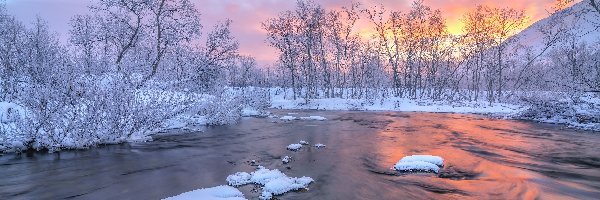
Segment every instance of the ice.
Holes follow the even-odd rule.
[[[276,169],[272,170],[267,169],[260,165],[257,170],[249,174],[245,172],[238,172],[227,177],[228,184],[234,186],[238,186],[251,183],[262,185],[263,190],[260,197],[262,199],[271,199],[273,195],[280,195],[290,191],[302,189],[307,187],[310,183],[314,181],[313,179],[309,177],[293,178],[286,175],[280,171]]]
[[[416,161],[404,162],[400,161],[394,165],[394,169],[400,171],[431,171],[437,173],[438,173],[440,168],[436,165],[428,162],[420,161]]]
[[[290,150],[295,151],[299,150],[302,146],[301,144],[295,143],[296,144],[291,144],[287,146],[287,149]]]
[[[302,139],[299,143],[302,145],[309,145],[309,143],[303,140]]]
[[[443,166],[443,158],[442,158],[438,156],[426,155],[411,155],[413,156],[408,156],[404,157],[399,161],[402,162],[406,162],[421,161],[431,163],[439,166]]]
[[[326,118],[321,116],[311,116],[307,117],[300,117],[301,120],[313,120],[322,121],[326,120]]]
[[[166,198],[165,200],[245,200],[243,193],[236,188],[229,186],[222,185],[220,186],[195,190],[183,193],[176,196]]]
[[[284,120],[291,120],[289,121],[293,120],[296,120],[297,118],[298,117],[288,116],[284,116],[279,119]]]
[[[323,144],[318,143],[320,144],[315,144],[314,147],[319,148],[324,148],[327,146]]]

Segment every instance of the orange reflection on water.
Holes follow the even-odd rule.
[[[381,116],[394,121],[378,133],[378,142],[374,149],[375,154],[380,157],[378,165],[381,168],[389,168],[404,156],[421,154],[441,156],[445,160],[443,169],[439,175],[447,178],[413,175],[392,177],[392,179],[414,183],[420,183],[410,185],[438,185],[451,191],[444,194],[436,194],[436,198],[481,199],[537,199],[543,197],[564,199],[569,197],[558,194],[542,194],[540,187],[535,181],[542,179],[542,175],[522,168],[526,165],[540,165],[530,156],[519,152],[528,152],[537,150],[541,147],[529,138],[523,136],[522,132],[531,129],[530,124],[513,121],[486,119],[468,115],[446,114],[420,114],[402,118],[395,117]]]

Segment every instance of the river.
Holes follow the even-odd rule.
[[[224,185],[227,175],[240,171],[253,172],[257,165],[279,170],[291,177],[309,176],[315,180],[307,190],[285,193],[278,199],[596,199],[600,197],[600,133],[569,129],[562,126],[510,120],[492,119],[477,115],[433,113],[325,111],[299,111],[275,110],[275,114],[286,115],[291,112],[299,116],[319,115],[329,119],[324,121],[309,121],[305,120],[285,121],[269,118],[245,118],[235,125],[208,127],[202,132],[180,132],[157,135],[153,142],[101,146],[85,150],[70,150],[53,153],[6,154],[0,157],[0,199],[160,199],[196,189]],[[399,173],[390,168],[402,157],[414,154],[427,154],[444,157],[445,163],[439,174],[427,173]],[[301,140],[328,145],[322,149],[304,147],[295,153],[284,148]],[[239,188],[248,199],[256,199],[260,194],[260,188],[251,184]],[[290,164],[282,164],[281,156],[292,156]]]

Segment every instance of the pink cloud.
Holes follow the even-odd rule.
[[[232,29],[233,34],[240,42],[240,53],[256,57],[260,64],[271,64],[277,59],[276,51],[264,42],[266,35],[261,26],[262,22],[286,10],[294,9],[296,2],[292,0],[192,0],[201,14],[201,19],[204,27],[203,31],[204,35],[211,30],[214,25],[227,19],[233,20]],[[48,20],[52,29],[64,35],[68,33],[68,21],[72,15],[85,13],[89,4],[95,0],[20,0],[16,1],[8,1],[7,7],[10,12],[25,21],[30,22],[38,15]],[[532,23],[548,15],[546,10],[550,9],[552,4],[556,0],[519,0],[507,1],[485,0],[425,0],[425,4],[430,6],[434,9],[440,9],[447,20],[448,24],[453,31],[460,31],[460,18],[468,11],[475,8],[477,4],[483,4],[494,7],[509,7],[525,10],[527,15],[531,17]],[[357,0],[362,4],[363,8],[382,5],[388,10],[407,12],[413,2],[409,0]],[[350,5],[351,1],[341,0],[314,0],[328,9],[332,9]],[[361,21],[355,30],[370,30],[370,22]]]

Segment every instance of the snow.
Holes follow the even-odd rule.
[[[322,121],[326,120],[326,118],[321,116],[311,116],[307,117],[300,117],[301,120],[313,120]]]
[[[296,144],[291,144],[287,146],[287,149],[290,150],[295,151],[299,150],[302,146],[301,144],[295,143]]]
[[[400,171],[418,171],[433,172],[438,173],[440,169],[440,166],[443,166],[443,158],[438,156],[426,155],[413,155],[404,157],[394,165],[393,169]]]
[[[6,102],[0,102],[0,123],[7,123],[14,122],[25,116],[25,110],[20,106],[14,103]]]
[[[286,164],[290,162],[291,157],[287,156],[283,157],[282,160],[283,164]]]
[[[260,197],[262,199],[271,199],[275,195],[280,195],[285,193],[291,191],[302,189],[307,187],[310,183],[314,181],[312,178],[303,176],[304,177],[298,178],[294,177],[294,178],[289,177],[280,171],[276,169],[272,170],[267,169],[260,165],[257,170],[251,173],[243,172],[238,172],[227,177],[228,184],[234,186],[239,186],[251,183],[262,185],[263,190]]]
[[[432,112],[451,113],[494,114],[507,114],[505,115],[515,114],[525,109],[523,106],[503,103],[490,103],[483,100],[470,102],[442,102],[430,100],[414,100],[407,98],[391,97],[384,99],[380,99],[369,102],[363,99],[324,98],[322,99],[311,99],[308,103],[305,99],[299,98],[295,100],[290,99],[286,99],[284,94],[276,94],[273,92],[271,98],[272,99],[271,108],[279,109],[302,110],[328,110],[347,111],[351,110],[374,111],[390,111],[413,112]],[[299,119],[325,120],[325,118],[314,116],[306,117]],[[279,119],[286,120],[293,120],[298,118],[291,116],[285,116]]]
[[[399,161],[402,162],[408,162],[421,161],[430,163],[440,166],[444,165],[443,164],[443,158],[442,158],[438,156],[426,155],[411,155],[413,156],[408,156],[404,157]]]
[[[431,163],[422,161],[418,161],[404,162],[400,161],[394,165],[394,169],[400,171],[431,171],[437,173],[438,173],[440,168],[436,165]]]
[[[250,179],[253,178],[251,177],[253,176],[246,172],[236,172],[235,174],[229,175],[226,179],[229,185],[234,186],[239,186],[251,183]]]
[[[326,146],[326,145],[319,143],[317,144],[315,144],[314,147],[319,148],[325,148]]]
[[[292,120],[296,120],[297,118],[298,117],[290,116],[284,116],[279,119],[283,120],[287,120],[291,121]]]
[[[302,189],[307,187],[310,183],[314,181],[312,178],[308,177],[295,178],[291,178],[286,176],[287,177],[280,177],[276,179],[270,181],[265,184],[261,196],[262,199],[271,199],[273,195],[280,195],[290,191]]]
[[[268,113],[259,111],[259,110],[252,107],[246,107],[242,109],[241,115],[244,117],[260,117],[268,115]]]
[[[0,152],[5,151],[17,151],[25,149],[24,143],[30,139],[26,132],[21,131],[19,126],[22,121],[26,118],[27,113],[25,109],[21,106],[15,103],[7,102],[0,102]]]
[[[236,188],[229,186],[222,185],[220,186],[209,188],[200,189],[187,192],[171,197],[163,199],[165,200],[245,200],[243,193]]]
[[[306,141],[302,140],[299,142],[299,144],[304,145],[308,145],[310,144]]]

